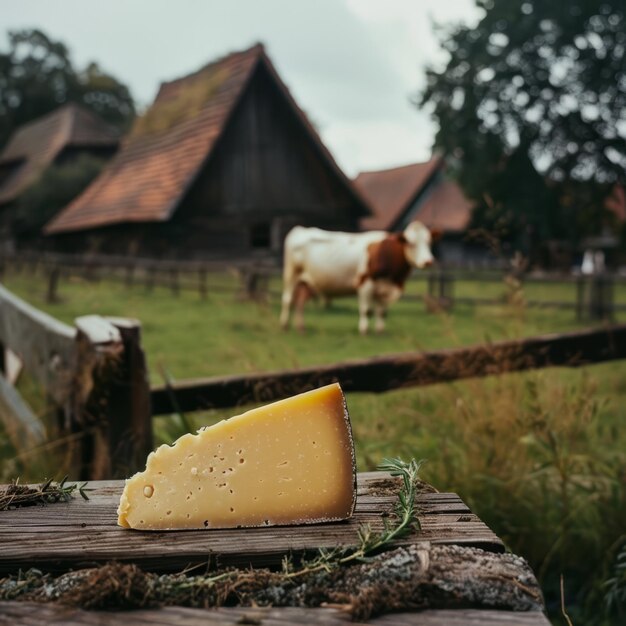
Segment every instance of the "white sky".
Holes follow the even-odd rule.
[[[427,112],[419,111],[411,101],[423,85],[425,65],[443,60],[431,23],[476,22],[479,13],[472,0],[64,0],[5,0],[1,7],[0,47],[7,48],[6,30],[36,27],[68,45],[74,63],[80,68],[92,59],[129,86],[140,107],[150,105],[160,82],[188,74],[217,57],[262,40],[281,77],[317,128],[341,167],[351,176],[363,170],[380,169],[429,158],[435,129]]]

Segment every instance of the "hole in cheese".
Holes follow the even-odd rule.
[[[350,424],[340,385],[334,384],[253,410],[181,437],[171,446],[164,445],[149,455],[146,470],[127,480],[118,510],[118,523],[123,526],[145,530],[163,530],[185,528],[228,528],[282,524],[312,523],[345,519],[352,515],[356,496],[354,452]],[[149,504],[141,492],[148,483],[154,490]]]

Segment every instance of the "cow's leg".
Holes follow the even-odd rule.
[[[377,300],[375,304],[374,310],[375,314],[375,330],[378,334],[384,332],[385,328],[385,319],[387,312],[387,307],[385,301]]]
[[[282,305],[280,319],[281,326],[284,330],[289,329],[291,313],[294,303],[295,293],[299,283],[299,276],[300,272],[294,268],[289,260],[285,260],[285,268],[283,276],[283,282]]]
[[[283,286],[282,301],[282,305],[280,317],[280,324],[282,329],[285,330],[289,329],[291,312],[294,296],[294,292],[295,286],[291,282],[285,281]]]
[[[300,280],[295,287],[294,299],[296,326],[300,332],[304,332],[304,318],[303,313],[305,304],[314,294],[312,290],[308,284]]]
[[[359,322],[358,326],[359,332],[363,335],[367,334],[368,330],[368,316],[371,314],[374,294],[374,284],[372,280],[368,279],[361,283],[358,289],[359,317]]]

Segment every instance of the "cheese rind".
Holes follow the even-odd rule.
[[[118,509],[118,522],[120,526],[145,530],[193,529],[316,523],[346,519],[352,515],[356,498],[356,469],[351,427],[344,397],[339,384],[333,384],[252,410],[178,439],[172,446],[162,445],[148,456],[146,470],[127,480]]]

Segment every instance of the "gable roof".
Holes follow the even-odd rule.
[[[119,132],[91,111],[75,103],[68,103],[41,117],[18,128],[12,135],[7,145],[0,155],[0,167],[13,165],[17,166],[13,174],[8,177],[0,187],[0,204],[12,201],[37,179],[44,170],[51,165],[62,150],[68,147],[115,147],[119,142]]]
[[[399,228],[404,223],[417,218],[429,228],[449,232],[459,232],[465,230],[470,222],[473,203],[465,197],[460,187],[453,181],[444,179],[439,175],[445,170],[445,161],[437,155],[426,162],[413,164],[386,170],[365,172],[359,174],[355,180],[355,184],[374,210],[374,215],[361,221],[363,229],[376,229],[391,230]]]
[[[373,216],[361,220],[362,227],[368,230],[391,229],[413,202],[418,194],[442,164],[440,157],[434,157],[425,163],[417,163],[385,170],[361,172],[355,179],[354,183],[357,189],[368,202],[373,211]]]
[[[474,203],[466,197],[458,184],[450,180],[441,180],[434,188],[419,205],[415,213],[411,215],[411,219],[417,219],[430,229],[450,233],[457,233],[465,231],[469,226]]]
[[[170,219],[216,146],[258,65],[263,63],[323,157],[362,208],[361,214],[366,215],[369,210],[338,166],[274,69],[261,43],[249,49],[226,56],[185,77],[162,84],[153,104],[143,117],[138,118],[120,150],[95,181],[46,226],[45,233],[52,234],[95,228],[120,223],[166,221]]]

